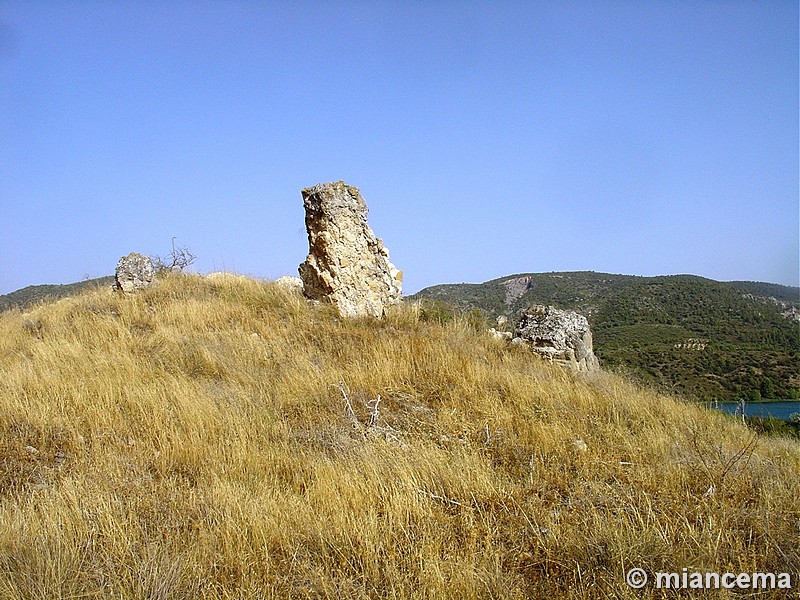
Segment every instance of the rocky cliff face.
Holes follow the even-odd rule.
[[[587,319],[579,313],[557,309],[551,306],[535,305],[523,313],[515,328],[514,339],[517,343],[527,343],[534,352],[555,361],[566,364],[576,370],[590,372],[599,370],[599,362],[593,352],[592,335]]]
[[[502,284],[506,289],[505,307],[509,308],[524,294],[533,287],[533,278],[529,276],[522,276],[520,277],[511,278],[502,282]]]
[[[400,302],[402,274],[389,260],[388,250],[374,234],[367,223],[368,208],[358,189],[340,181],[316,185],[302,190],[309,244],[309,254],[299,268],[304,294],[311,299],[329,302],[335,305],[341,315],[350,317],[363,316],[382,317],[387,306]]]

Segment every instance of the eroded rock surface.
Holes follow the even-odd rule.
[[[335,305],[341,315],[350,317],[365,316],[382,317],[388,306],[399,302],[401,297],[402,274],[389,260],[389,254],[381,239],[376,237],[367,223],[368,208],[358,189],[341,181],[316,185],[302,190],[309,244],[309,254],[299,268],[305,296],[311,299],[329,302]]]
[[[533,287],[533,278],[530,276],[520,276],[503,281],[502,284],[506,288],[505,307],[510,307],[522,296]]]
[[[155,271],[151,259],[147,256],[133,252],[126,256],[120,258],[115,270],[115,278],[114,289],[127,293],[134,293],[153,284],[155,277]]]
[[[535,305],[524,312],[515,328],[515,340],[521,340],[517,343],[527,343],[533,351],[552,360],[564,363],[576,370],[590,372],[599,370],[599,362],[593,352],[592,334],[586,317],[576,312],[560,310],[550,306]]]

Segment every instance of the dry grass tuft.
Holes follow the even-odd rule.
[[[636,598],[661,597],[653,590],[632,591],[625,584],[624,571],[635,565],[650,572],[692,570],[800,572],[800,453],[795,442],[756,438],[733,420],[644,390],[610,374],[584,379],[537,361],[524,349],[504,347],[464,322],[427,323],[413,306],[398,307],[385,321],[345,320],[273,284],[244,279],[172,275],[139,295],[128,297],[99,289],[30,310],[0,314],[0,598],[335,598]]]

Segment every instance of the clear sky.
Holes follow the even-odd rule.
[[[112,273],[119,257],[132,251],[166,255],[174,236],[198,256],[197,271],[229,270],[269,278],[294,274],[307,252],[300,188],[341,179],[360,188],[370,208],[370,225],[389,247],[392,261],[405,272],[405,293],[438,283],[482,281],[518,272],[582,270],[644,275],[690,273],[721,280],[756,280],[799,285],[798,3],[778,1],[577,1],[477,2],[68,1],[0,0],[0,294],[37,283],[65,283]]]

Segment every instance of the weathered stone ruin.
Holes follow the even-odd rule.
[[[550,306],[534,305],[524,312],[516,326],[514,333],[514,343],[525,343],[535,352],[554,361],[565,364],[578,371],[592,372],[599,370],[599,362],[593,352],[592,334],[586,317],[576,312],[560,310]]]
[[[134,293],[153,284],[155,277],[155,271],[151,259],[144,255],[135,252],[120,258],[116,267],[114,289],[120,291],[127,293]]]
[[[389,254],[381,239],[374,235],[367,222],[368,208],[358,189],[339,181],[314,186],[302,190],[309,244],[309,254],[299,268],[304,294],[308,298],[332,303],[342,316],[352,317],[363,316],[382,317],[387,306],[400,302],[402,275],[389,260]]]

